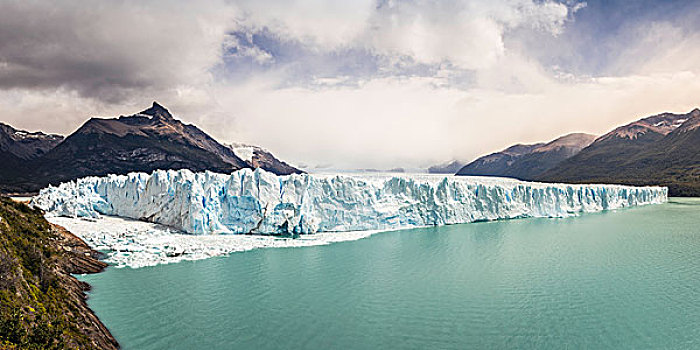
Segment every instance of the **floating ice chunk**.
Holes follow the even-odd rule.
[[[592,212],[667,201],[667,187],[638,187],[615,185],[581,185],[534,183],[502,178],[440,176],[430,175],[371,175],[355,176],[298,174],[278,176],[260,169],[243,169],[227,175],[208,172],[196,173],[186,170],[155,171],[151,174],[137,173],[86,178],[44,189],[32,200],[33,204],[47,211],[49,215],[94,218],[103,215],[118,216],[162,224],[193,234],[310,234],[318,232],[377,230],[526,217],[564,217],[583,212]]]
[[[298,239],[282,238],[274,236],[244,235],[196,235],[184,234],[161,225],[134,220],[108,216],[88,221],[76,218],[49,216],[48,221],[64,227],[95,249],[105,253],[105,261],[118,267],[126,267],[137,268],[190,260],[197,260],[260,248],[296,247],[324,245],[336,242],[361,239],[379,231],[367,231],[318,233]]]

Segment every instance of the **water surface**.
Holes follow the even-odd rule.
[[[700,348],[700,199],[671,199],[670,203],[563,219],[529,219],[457,225],[381,233],[365,239],[326,246],[256,250],[212,259],[137,269],[108,269],[103,273],[82,278],[93,285],[89,303],[125,349],[360,349],[383,348],[419,349],[510,348],[583,348],[606,349],[672,348],[679,349]]]

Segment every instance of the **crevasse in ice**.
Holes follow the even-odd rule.
[[[667,201],[667,189],[663,187],[636,187],[616,185],[579,185],[536,183],[500,178],[417,175],[390,176],[374,175],[351,176],[347,175],[319,175],[301,174],[278,176],[260,169],[243,169],[227,175],[208,172],[194,173],[187,170],[156,171],[151,174],[139,173],[85,178],[42,190],[32,203],[53,215],[77,217],[96,217],[102,214],[138,219],[170,226],[192,234],[252,233],[265,234],[309,234],[319,232],[390,229],[431,225],[439,225],[524,217],[567,217],[582,212],[592,212]]]

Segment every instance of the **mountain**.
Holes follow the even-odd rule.
[[[435,174],[456,174],[460,169],[466,165],[466,163],[458,160],[454,160],[441,164],[432,166],[428,168],[428,173]]]
[[[152,107],[134,115],[110,119],[92,118],[57,146],[33,163],[33,169],[26,181],[36,189],[49,185],[87,176],[97,176],[109,174],[125,174],[131,172],[150,172],[157,169],[189,169],[195,171],[210,170],[225,173],[249,166],[230,150],[193,125],[187,125],[173,118],[167,109],[154,102]]]
[[[41,132],[30,132],[16,129],[4,123],[0,123],[0,165],[0,181],[22,175],[27,173],[27,161],[40,157],[60,143],[64,139],[62,135],[45,134]]]
[[[566,160],[539,176],[537,180],[548,181],[583,183],[615,183],[641,185],[654,184],[669,186],[669,195],[695,196],[700,195],[700,109],[696,109],[686,114],[665,113],[645,118],[617,128],[595,140],[591,145],[576,155]]]
[[[45,134],[41,132],[30,132],[16,129],[3,123],[0,123],[0,151],[3,155],[8,153],[13,155],[20,159],[28,160],[36,158],[41,156],[52,149],[62,141],[64,137],[60,135],[50,134]]]
[[[18,146],[16,140],[8,149],[18,149],[22,151],[0,151],[0,160],[9,165],[0,168],[0,189],[4,192],[35,192],[49,184],[55,184],[87,176],[99,176],[109,174],[125,174],[131,172],[151,172],[157,169],[188,169],[194,171],[209,171],[228,173],[243,168],[260,167],[279,174],[286,174],[299,171],[274,157],[268,152],[261,149],[253,152],[253,157],[250,163],[238,157],[232,148],[223,145],[195,126],[186,124],[174,118],[166,108],[156,102],[149,108],[133,115],[114,118],[91,118],[72,134],[53,147],[44,146],[34,153],[46,152],[37,157],[20,158],[32,153]],[[40,133],[34,133],[32,139],[39,138]]]
[[[233,151],[233,153],[246,162],[247,166],[253,168],[261,168],[264,170],[272,172],[278,175],[286,175],[304,172],[276,158],[272,153],[265,149],[257,146],[238,143],[234,143],[227,146]]]
[[[548,143],[541,143],[529,145],[517,144],[502,151],[484,156],[468,164],[459,170],[455,175],[490,176],[496,176],[511,177],[526,180],[531,180],[568,158],[576,154],[596,139],[594,135],[579,133],[572,133],[556,139]]]

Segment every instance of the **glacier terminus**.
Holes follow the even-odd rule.
[[[616,185],[583,185],[536,183],[503,178],[420,175],[327,175],[297,174],[281,176],[262,170],[241,169],[228,175],[209,172],[195,173],[188,170],[173,170],[84,178],[43,189],[31,203],[46,211],[48,216],[86,217],[117,216],[161,224],[195,235],[236,234],[261,234],[292,235],[347,231],[380,230],[529,217],[565,217],[583,213],[667,202],[668,189],[664,187],[639,187]]]

